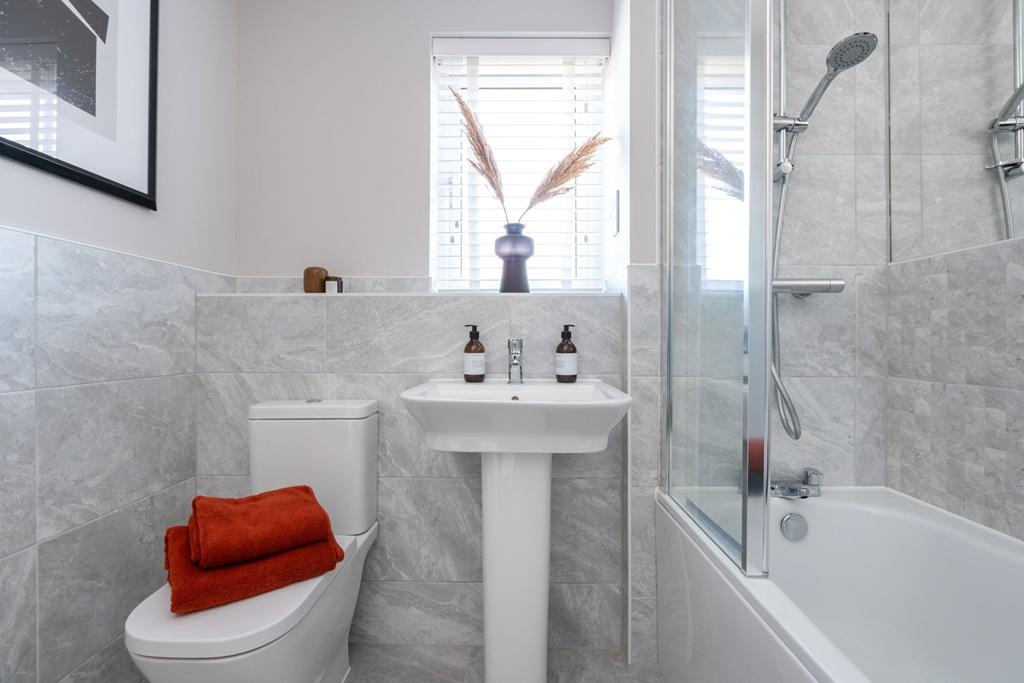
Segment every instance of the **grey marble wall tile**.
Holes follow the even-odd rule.
[[[556,583],[551,586],[549,602],[549,629],[548,640],[550,648],[616,648],[622,645],[623,613],[622,587],[618,584],[594,584]]]
[[[0,679],[6,683],[36,683],[36,660],[37,656],[36,641],[37,606],[36,566],[37,562],[36,549],[32,548],[0,560],[0,642]]]
[[[198,370],[206,372],[319,372],[323,370],[325,354],[325,296],[251,295],[221,295],[197,297]]]
[[[343,276],[343,293],[429,293],[432,289],[432,279],[428,276]],[[303,293],[303,278],[299,276],[245,276],[236,278],[236,292],[241,293]]]
[[[461,374],[463,349],[469,337],[465,324],[477,324],[487,351],[488,372],[504,372],[507,368],[506,344],[509,326],[509,300],[505,297],[485,295],[426,295],[328,297],[327,366],[329,371],[337,373],[432,373]]]
[[[915,43],[898,42],[894,37],[889,57],[890,97],[889,105],[890,115],[890,142],[893,155],[919,155],[923,151],[921,128],[922,111],[921,96],[921,75],[920,71],[921,47]]]
[[[976,44],[997,44],[1012,45],[1011,17],[1012,3],[954,0],[920,0],[920,36],[922,44],[949,45]]]
[[[688,357],[689,366],[688,372],[694,376],[716,378],[736,378],[741,376],[743,371],[743,292],[706,290],[700,284],[701,290],[688,295],[696,298],[695,312],[698,316],[695,321],[696,327],[690,326],[691,332],[695,334],[696,346],[693,338],[687,340],[690,350]]]
[[[853,482],[860,486],[881,486],[886,484],[886,415],[887,379],[882,377],[866,377],[856,379],[856,405],[854,442],[855,460],[853,468]]]
[[[888,175],[886,157],[882,155],[857,154],[856,161],[856,249],[855,262],[863,264],[886,265],[889,260],[889,208],[887,186]]]
[[[1002,219],[997,187],[989,172],[984,167],[992,162],[989,156],[973,155],[924,155],[922,159],[923,233],[925,253],[934,254],[997,241],[1002,231]]]
[[[190,375],[76,386],[37,391],[38,531],[40,538],[46,538],[109,512],[195,475],[195,434],[192,406],[194,378]]]
[[[884,376],[887,371],[886,344],[886,330],[888,307],[888,285],[887,278],[888,270],[886,266],[865,266],[858,269],[855,275],[856,285],[856,376]]]
[[[741,480],[740,462],[736,455],[742,447],[742,435],[744,388],[742,380],[710,380],[700,379],[675,382],[673,404],[673,453],[677,453],[672,464],[672,489],[682,486],[738,486]]]
[[[408,412],[399,398],[400,392],[427,381],[432,375],[390,374],[326,375],[325,399],[374,399],[378,401],[379,439],[379,457],[378,470],[381,477],[480,477],[480,458],[478,454],[435,451],[426,447],[422,430]]]
[[[353,644],[349,651],[352,679],[349,683],[464,683],[466,672],[479,648],[464,646],[369,645]]]
[[[483,645],[483,604],[482,583],[365,581],[361,585],[360,594],[349,642],[364,644],[470,645]]]
[[[823,98],[814,113],[813,122],[801,136],[798,145],[798,162],[808,154],[852,154],[855,150],[856,113],[859,106],[857,80],[848,74],[838,77],[829,88],[827,97]],[[832,43],[848,34],[833,35],[825,44],[802,45],[798,43],[790,45],[786,54],[787,105],[790,110],[788,114],[796,117],[826,71],[825,60]],[[804,2],[794,2],[787,5],[787,9],[793,8],[798,22],[805,13],[795,9]],[[815,7],[821,7],[823,3],[817,3]]]
[[[857,154],[883,155],[887,153],[887,125],[888,121],[887,102],[888,63],[887,26],[887,0],[858,0],[855,6],[857,31],[871,31],[879,37],[879,45],[871,56],[846,77],[852,76],[856,86],[855,126],[856,150]]]
[[[38,299],[36,360],[39,387],[193,372],[195,367],[195,292],[189,285],[186,269],[155,261],[51,239],[38,238]]]
[[[891,186],[891,233],[893,261],[898,262],[919,256],[924,253],[922,180],[920,155],[894,155],[890,158]]]
[[[205,496],[235,498],[248,496],[252,494],[250,477],[246,476],[199,476],[196,480],[196,494]]]
[[[656,596],[656,564],[655,541],[655,488],[647,486],[632,486],[630,492],[630,508],[632,585],[630,589],[634,600],[639,597],[652,598]]]
[[[1019,362],[1021,348],[1015,336],[1019,299],[1008,284],[1021,248],[1016,240],[894,265],[890,272],[887,350],[889,375],[938,381],[1024,388],[1024,371]]]
[[[1012,92],[1012,84],[1005,76],[1013,73],[1011,49],[1006,45],[942,45],[922,45],[920,49],[920,113],[921,139],[927,142],[926,154],[990,155],[988,127],[991,121]],[[973,2],[974,12],[982,5],[991,4]]]
[[[911,45],[916,45],[920,43],[921,6],[921,0],[889,0],[889,26],[890,40],[894,46]]]
[[[656,265],[630,265],[628,269],[628,292],[627,301],[629,316],[629,354],[630,372],[635,376],[658,376],[660,372],[661,350],[661,298],[662,276],[661,266]]]
[[[847,288],[841,293],[807,297],[802,299],[787,295],[777,297],[780,332],[781,371],[785,377],[808,376],[853,376],[856,372],[857,346],[857,268],[833,266],[822,267],[781,267],[779,273],[782,278],[840,278],[846,280]]]
[[[623,419],[610,433],[608,447],[599,453],[589,453],[555,454],[552,463],[552,478],[621,478],[624,474],[626,458],[627,419]]]
[[[36,542],[36,502],[35,395],[32,391],[0,395],[0,557],[7,556]]]
[[[79,667],[75,671],[61,679],[60,683],[146,683],[146,679],[134,665],[124,643],[123,637],[118,636],[114,641]]]
[[[840,265],[848,263],[856,244],[856,220],[855,183],[849,181],[856,176],[856,161],[853,155],[804,155],[797,159],[796,168],[791,177],[788,201],[781,247],[780,261],[781,265]]]
[[[835,2],[823,3],[800,0],[787,3],[787,40],[790,45],[818,45],[831,46],[836,40],[857,30],[855,18],[855,2],[851,0],[839,0]]]
[[[248,411],[250,406],[263,401],[317,398],[324,397],[323,377],[318,375],[266,373],[232,374],[197,374],[195,407],[197,443],[197,471],[199,475],[249,475],[248,448]]]
[[[656,666],[658,661],[657,638],[657,600],[653,598],[633,599],[631,613],[632,661],[633,665],[641,665]]]
[[[661,415],[661,378],[633,377],[630,384],[630,393],[634,401],[629,414],[629,440],[630,466],[633,484],[657,484],[659,479],[662,422]]]
[[[120,634],[126,618],[133,608],[167,579],[162,564],[164,530],[170,525],[185,523],[194,491],[194,483],[191,479],[39,545],[39,681],[57,681],[76,669]]]
[[[563,324],[574,324],[573,337],[579,352],[579,372],[585,374],[621,374],[625,368],[625,315],[622,295],[600,295],[572,294],[562,295],[533,294],[511,296],[511,336],[524,338],[524,367],[529,372],[553,375],[555,349],[560,341]],[[502,352],[500,370],[504,372],[507,368],[506,357]]]
[[[623,520],[622,495],[622,482],[618,479],[561,479],[552,481],[551,556],[551,582],[622,582],[622,526]]]
[[[243,276],[235,279],[235,291],[239,293],[279,293],[298,294],[304,292],[302,276],[261,276],[257,277]]]
[[[802,438],[797,442],[786,437],[777,414],[773,411],[772,434],[776,436],[772,443],[772,476],[779,478],[797,477],[805,467],[815,467],[823,472],[827,485],[855,485],[855,433],[857,380],[853,378],[837,378],[792,377],[787,379],[787,388],[798,410],[803,430]]]
[[[379,507],[380,535],[368,558],[365,573],[366,579],[379,580],[479,582],[482,578],[482,512],[481,483],[479,479],[382,478],[379,482]]]
[[[0,301],[4,302],[0,310],[0,328],[5,332],[0,338],[0,392],[34,388],[36,379],[34,355],[35,333],[35,258],[36,240],[34,236],[18,232],[0,229]]]
[[[181,274],[187,286],[197,294],[224,294],[236,292],[235,278],[232,276],[195,269],[187,268],[181,268]]]
[[[428,293],[432,291],[432,279],[428,276],[346,276],[344,280],[344,292],[349,293]]]

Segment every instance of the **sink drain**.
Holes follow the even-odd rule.
[[[513,401],[518,401],[520,400],[518,396],[512,396],[511,399]]]

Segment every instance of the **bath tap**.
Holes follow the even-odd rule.
[[[522,338],[510,338],[508,341],[509,361],[508,370],[508,384],[523,384],[522,360],[523,342]]]
[[[804,468],[802,480],[772,480],[770,486],[771,497],[790,498],[799,498],[818,497],[822,494],[820,489],[823,479],[822,471],[812,468]]]

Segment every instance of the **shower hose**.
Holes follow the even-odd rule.
[[[780,371],[781,362],[778,302],[778,294],[773,293],[773,303],[771,316],[772,356],[770,371],[775,390],[775,398],[780,420],[785,431],[794,440],[801,439],[802,428],[796,407],[786,387]],[[779,165],[781,169],[779,203],[773,233],[772,281],[778,279],[780,249],[790,174],[792,170],[791,162],[797,137],[793,134],[788,141],[783,158]]]

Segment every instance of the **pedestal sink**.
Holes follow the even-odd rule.
[[[588,453],[605,449],[611,429],[624,417],[631,403],[631,397],[599,380],[581,380],[573,384],[559,384],[551,380],[527,380],[522,384],[510,384],[503,378],[488,378],[484,383],[472,384],[453,379],[435,379],[403,392],[401,400],[425,432],[426,446],[435,450],[481,453],[482,463],[485,675],[486,683],[544,683],[547,679],[547,635],[549,578],[551,469],[552,453]]]

